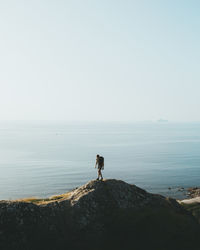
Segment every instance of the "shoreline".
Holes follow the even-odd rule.
[[[190,196],[186,199],[180,200],[181,201],[177,200],[180,203],[189,204],[200,203],[200,188],[198,187],[194,187],[186,189],[188,190],[188,196]]]

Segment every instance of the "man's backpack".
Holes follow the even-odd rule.
[[[104,159],[101,155],[99,158],[99,165],[102,166],[104,165]]]

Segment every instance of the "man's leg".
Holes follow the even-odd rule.
[[[99,170],[100,174],[101,180],[103,180],[102,171],[101,173],[101,168],[99,169],[100,171]]]
[[[98,175],[97,180],[99,180],[100,174],[100,168],[98,168]]]

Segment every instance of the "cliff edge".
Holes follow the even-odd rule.
[[[102,181],[91,181],[80,187],[65,194],[52,197],[48,199],[38,199],[11,201],[0,201],[0,249],[31,249],[71,249],[69,250],[90,249],[96,250],[103,249],[116,250],[125,248],[126,250],[133,249],[157,249],[161,250],[184,249],[198,249],[199,242],[198,237],[200,232],[199,225],[195,218],[179,204],[176,200],[158,195],[149,193],[135,185],[131,185],[119,180],[110,179]]]

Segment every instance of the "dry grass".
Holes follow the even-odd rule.
[[[66,193],[59,195],[52,196],[48,198],[43,198],[31,197],[15,200],[15,202],[24,202],[33,203],[39,205],[47,204],[53,202],[57,201],[57,202],[65,200],[69,198],[71,194],[71,192],[67,192],[69,193]]]

